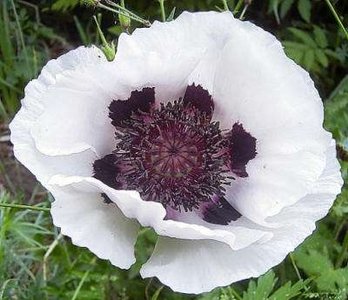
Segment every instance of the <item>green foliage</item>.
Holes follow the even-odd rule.
[[[26,83],[38,75],[39,70],[43,64],[48,58],[47,48],[48,48],[47,42],[54,43],[65,44],[64,39],[54,33],[52,29],[42,24],[37,13],[34,19],[29,14],[26,6],[19,7],[13,0],[5,0],[0,3],[0,96],[1,100],[0,109],[0,121],[4,119],[9,120],[19,107],[19,100],[23,94],[23,88]]]
[[[297,3],[297,5],[298,11],[302,18],[308,23],[310,23],[311,13],[311,6],[312,8],[311,1],[309,0],[299,0]]]
[[[326,292],[332,295],[348,295],[348,270],[344,265],[344,260],[340,259],[341,255],[346,256],[346,245],[341,245],[339,242],[331,240],[329,235],[326,235],[324,231],[329,229],[324,227],[315,235],[307,239],[307,241],[299,247],[295,254],[295,258],[297,265],[308,277],[313,279],[313,283],[316,284],[317,289],[322,292]],[[334,262],[336,257],[336,267]]]
[[[306,274],[315,278],[314,281],[317,285],[319,290],[328,291],[335,291],[338,289],[342,289],[348,286],[348,269],[342,268],[335,269],[330,258],[326,255],[315,250],[310,249],[307,251],[301,251],[297,252],[296,261],[298,265]]]
[[[331,131],[338,144],[342,150],[340,151],[344,151],[346,157],[344,162],[342,162],[342,173],[345,178],[348,176],[348,125],[347,127],[348,121],[348,75],[346,75],[333,91],[326,102],[325,109],[325,125],[327,129]],[[347,206],[340,206],[341,213],[346,213],[345,207],[348,207],[348,201],[347,196],[343,197],[342,195],[345,195],[346,191],[345,189],[342,194],[337,201],[339,203],[346,203]]]
[[[70,10],[74,8],[78,5],[79,5],[81,1],[79,0],[56,0],[52,5],[52,9],[55,10],[64,12]]]
[[[337,56],[333,50],[329,48],[327,36],[324,30],[319,27],[314,25],[312,31],[308,32],[297,28],[291,27],[287,28],[292,35],[292,40],[286,40],[282,43],[284,44],[287,55],[293,59],[299,64],[305,67],[309,71],[320,73],[322,69],[328,67],[330,57],[333,59],[337,59]]]
[[[302,19],[308,23],[310,23],[311,16],[312,4],[311,0],[270,0],[269,3],[269,11],[273,11],[275,17],[278,23],[280,23],[283,18],[287,15],[292,8],[296,3],[297,9],[297,10]]]
[[[255,281],[250,281],[248,287],[247,291],[243,292],[243,300],[286,300],[291,299],[299,295],[305,287],[307,282],[300,280],[293,285],[289,281],[282,286],[277,289],[275,289],[276,284],[278,280],[275,276],[274,271],[269,271],[264,275],[259,278],[256,283]]]
[[[270,295],[276,283],[275,275],[273,271],[269,271],[269,272],[262,276],[257,280],[257,283],[253,280],[249,282],[248,289],[243,294],[243,300],[258,300],[267,299]]]
[[[333,133],[335,137],[340,143],[345,144],[348,142],[347,138],[348,136],[348,126],[346,126],[348,123],[348,75],[346,75],[334,90],[329,97],[326,103],[326,109],[325,113],[326,119],[326,125],[329,130]]]

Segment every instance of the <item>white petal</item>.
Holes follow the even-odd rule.
[[[70,187],[70,189],[75,189],[83,193],[88,191],[95,193],[104,193],[113,201],[126,217],[137,220],[143,227],[152,227],[158,235],[184,239],[195,240],[210,239],[226,243],[232,249],[239,249],[247,246],[254,242],[270,238],[272,234],[252,228],[248,228],[236,224],[232,227],[220,226],[212,226],[205,222],[198,224],[192,224],[184,222],[169,220],[165,220],[166,211],[160,203],[142,200],[138,192],[112,189],[95,178],[87,177],[66,177],[59,175],[55,175],[49,182],[49,189],[54,191],[57,189]]]
[[[173,239],[160,237],[153,254],[149,261],[143,266],[141,273],[143,277],[149,277],[156,276],[165,284],[171,287],[174,291],[188,293],[199,293],[209,291],[218,286],[223,286],[246,278],[259,276],[272,267],[278,264],[315,229],[315,221],[326,215],[336,196],[339,192],[343,183],[336,157],[334,142],[327,153],[327,165],[320,179],[316,184],[311,194],[303,198],[295,204],[284,209],[276,216],[268,218],[269,223],[278,223],[281,227],[269,230],[273,233],[273,238],[258,241],[242,249],[234,251],[224,244],[214,241],[193,241]]]
[[[30,131],[37,148],[41,153],[52,156],[59,155],[67,155],[88,150],[95,152],[99,157],[111,151],[114,145],[114,130],[108,117],[108,106],[112,100],[110,96],[91,79],[92,75],[98,77],[98,68],[95,66],[90,70],[88,75],[83,73],[80,69],[74,72],[65,73],[64,76],[59,77],[55,84],[48,89],[40,98],[43,106],[43,111],[37,118]]]
[[[31,134],[39,151],[48,155],[55,155],[77,153],[93,147],[91,141],[86,140],[85,133],[82,129],[86,122],[87,117],[91,125],[99,125],[95,120],[98,116],[98,105],[103,98],[100,92],[91,79],[93,76],[98,78],[97,65],[108,64],[102,52],[97,47],[86,48],[82,46],[56,59],[48,62],[37,79],[30,82],[25,89],[25,97],[22,101],[22,110],[26,110],[28,119],[35,121],[30,129]],[[94,115],[92,116],[88,105],[92,100],[94,103]],[[92,73],[94,68],[97,73]]]
[[[100,190],[84,190],[76,189],[72,186],[59,187],[55,186],[50,188],[55,199],[52,204],[51,213],[53,218],[53,222],[56,226],[61,228],[61,232],[65,235],[70,236],[74,245],[86,247],[100,258],[109,260],[112,264],[121,268],[128,268],[135,262],[134,247],[137,237],[139,226],[137,222],[126,217],[122,213],[118,207],[113,203],[109,204],[104,203]]]
[[[25,96],[22,102],[22,107],[13,120],[10,125],[11,135],[11,140],[14,145],[14,151],[15,155],[27,168],[31,170],[41,183],[45,186],[51,176],[58,173],[62,173],[68,175],[79,175],[84,176],[92,174],[92,163],[98,157],[91,151],[87,151],[83,139],[74,140],[72,137],[77,137],[76,133],[81,133],[80,127],[77,123],[73,126],[72,121],[79,118],[71,115],[77,110],[72,110],[70,105],[66,101],[73,97],[73,93],[64,94],[65,98],[60,99],[60,93],[52,95],[51,99],[45,97],[51,94],[51,90],[57,88],[57,82],[64,79],[68,75],[76,81],[71,83],[74,85],[79,78],[79,71],[82,75],[84,71],[90,67],[105,63],[104,55],[95,47],[87,48],[81,47],[71,51],[55,60],[51,60],[43,69],[38,79],[32,80],[27,86],[25,90]],[[74,153],[68,156],[50,157],[45,154],[66,154],[68,153]],[[45,115],[45,109],[51,105],[50,115]],[[54,100],[63,100],[60,106]],[[47,120],[48,123],[41,122],[42,118]],[[78,154],[73,154],[79,151],[83,151]],[[55,105],[56,110],[52,109]],[[48,103],[45,101],[53,101]]]
[[[40,99],[45,104],[42,113],[31,130],[32,135],[40,152],[50,155],[61,155],[75,153],[91,148],[100,158],[111,152],[115,147],[114,129],[109,118],[109,106],[112,100],[127,100],[133,90],[140,90],[145,87],[155,87],[156,100],[164,99],[169,100],[177,99],[184,91],[184,80],[192,69],[197,60],[191,52],[191,57],[186,53],[178,58],[179,63],[167,61],[157,53],[146,53],[146,55],[125,59],[116,58],[115,61],[91,66],[71,72],[66,73],[58,78],[56,82]]]
[[[249,176],[246,178],[238,178],[230,183],[232,184],[226,187],[226,197],[233,206],[243,215],[256,222],[263,224],[265,217],[275,215],[283,208],[294,203],[310,192],[313,185],[317,180],[317,174],[323,173],[322,167],[325,163],[325,156],[315,155],[306,151],[300,151],[296,153],[284,155],[275,155],[268,157],[257,157],[248,163],[247,169]]]
[[[138,90],[144,87],[155,87],[157,101],[167,101],[177,99],[184,94],[187,83],[187,78],[199,61],[202,49],[193,47],[188,49],[184,47],[179,52],[174,48],[166,48],[166,44],[161,44],[162,35],[169,37],[172,32],[176,31],[176,27],[172,25],[168,26],[168,30],[161,30],[161,35],[152,40],[163,47],[161,51],[154,51],[148,47],[143,48],[141,44],[148,37],[148,32],[157,31],[158,22],[142,36],[142,29],[136,30],[133,36],[121,35],[117,57],[112,63],[106,61],[104,55],[95,47],[87,48],[81,47],[49,62],[43,69],[39,78],[30,82],[26,88],[21,110],[14,119],[10,126],[12,140],[16,157],[35,174],[40,181],[45,185],[48,179],[54,174],[60,173],[68,175],[92,175],[92,164],[95,159],[100,158],[112,151],[115,143],[114,130],[108,117],[108,106],[113,99],[127,100],[133,90]],[[53,160],[48,156],[56,156]]]
[[[280,44],[275,37],[250,23],[237,20],[229,13],[221,13],[207,12],[194,14],[185,12],[174,21],[165,24],[157,22],[149,29],[138,29],[131,36],[121,35],[117,57],[119,61],[133,60],[140,57],[146,62],[149,56],[154,59],[160,56],[163,69],[170,70],[170,74],[177,74],[176,65],[182,68],[181,61],[191,61],[187,58],[195,53],[196,60],[192,60],[194,66],[188,78],[182,77],[186,84],[199,83],[212,94],[215,102],[215,119],[220,121],[224,129],[232,128],[233,123],[239,121],[258,141],[257,146],[258,156],[247,165],[247,172],[251,175],[246,179],[238,178],[229,189],[229,201],[244,215],[256,222],[263,223],[266,217],[277,213],[284,207],[292,204],[307,194],[322,172],[325,165],[325,152],[332,136],[322,129],[323,109],[321,101],[308,74],[293,62],[287,58]],[[152,65],[155,71],[148,75],[149,82],[153,80],[160,82],[159,94],[162,101],[173,100],[166,93],[161,91],[166,82],[172,84],[157,64],[148,64],[147,70]],[[182,88],[176,87],[180,94],[185,86],[183,83]]]
[[[203,85],[208,91],[212,87],[214,71],[217,57],[227,38],[226,33],[232,19],[230,13],[204,12],[192,13],[184,12],[178,18],[171,22],[164,23],[155,21],[153,25],[149,28],[137,29],[130,35],[122,34],[119,39],[118,50],[115,61],[119,62],[139,60],[139,65],[145,65],[145,68],[140,68],[140,72],[145,71],[145,74],[138,73],[139,78],[146,77],[149,86],[155,85],[158,98],[159,101],[164,102],[171,100],[177,100],[179,96],[183,96],[187,86],[193,82]],[[133,64],[138,66],[138,61]]]
[[[22,108],[17,114],[15,118],[10,125],[11,135],[11,140],[14,146],[14,153],[17,159],[29,169],[45,187],[47,182],[52,175],[62,173],[68,175],[74,175],[87,176],[92,174],[92,165],[87,163],[94,161],[96,158],[95,154],[89,151],[85,151],[81,153],[67,156],[54,156],[56,157],[47,156],[39,152],[36,148],[32,137],[29,132],[30,127],[33,125],[33,121],[28,117],[28,112],[26,109]]]
[[[139,89],[143,87],[155,87],[156,97],[156,101],[165,103],[169,101],[173,101],[184,95],[187,85],[187,78],[194,68],[198,63],[203,50],[198,48],[193,47],[185,48],[181,40],[177,41],[173,33],[177,32],[176,27],[174,22],[166,24],[155,22],[149,29],[136,29],[132,35],[122,34],[119,39],[118,50],[115,60],[115,64],[120,65],[127,65],[127,71],[123,74],[133,89]]]
[[[262,223],[266,217],[276,214],[283,208],[294,203],[309,192],[313,185],[317,181],[325,166],[325,152],[330,142],[331,136],[322,128],[323,118],[323,106],[320,98],[309,75],[286,56],[280,44],[275,37],[250,23],[235,20],[229,28],[233,33],[221,52],[220,59],[216,68],[213,98],[215,102],[215,118],[220,120],[223,128],[231,128],[235,122],[240,122],[246,130],[257,139],[257,156],[247,164],[248,178],[237,178],[228,189],[227,198],[239,212],[256,222]]]
[[[175,215],[175,220],[183,223],[200,225],[210,229],[211,230],[219,230],[226,231],[234,235],[235,237],[232,248],[235,250],[238,250],[244,248],[257,241],[270,239],[274,235],[270,232],[267,232],[268,228],[265,229],[253,223],[248,219],[243,216],[227,225],[220,225],[207,222],[203,220],[201,215],[197,212],[182,212]],[[267,224],[269,228],[269,226],[273,227],[277,227],[277,224]]]

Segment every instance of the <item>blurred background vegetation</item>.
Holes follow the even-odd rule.
[[[9,139],[8,123],[19,108],[26,83],[36,77],[46,62],[80,45],[102,44],[93,17],[95,15],[108,41],[116,40],[123,31],[131,32],[145,23],[132,20],[129,27],[120,26],[118,14],[96,7],[81,5],[80,0],[0,0],[0,220],[0,299],[152,299],[189,299],[212,300],[235,299],[239,300],[284,299],[348,299],[348,192],[347,187],[348,153],[348,35],[338,23],[348,24],[348,1],[344,0],[234,0],[187,0],[179,1],[169,0],[125,1],[126,8],[146,21],[171,19],[184,10],[195,11],[230,9],[239,17],[250,21],[275,34],[282,43],[288,56],[309,71],[323,99],[326,112],[325,127],[332,131],[338,142],[338,153],[341,159],[345,187],[327,217],[319,222],[317,231],[281,264],[257,280],[248,280],[223,288],[219,288],[205,295],[193,296],[175,293],[155,279],[145,280],[141,279],[138,272],[141,265],[149,257],[157,237],[150,229],[142,229],[136,247],[137,263],[128,271],[120,270],[97,258],[87,250],[76,247],[53,226],[47,209],[50,205],[50,197],[27,171],[15,161]],[[9,208],[5,205],[31,205],[31,209]],[[336,9],[337,15],[332,9],[333,5]]]

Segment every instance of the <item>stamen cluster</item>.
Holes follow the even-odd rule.
[[[158,109],[152,108],[149,113],[139,112],[132,114],[131,118],[124,121],[117,127],[116,136],[118,142],[116,150],[114,151],[115,161],[120,170],[117,181],[126,189],[138,190],[144,200],[161,202],[166,208],[168,206],[178,211],[182,209],[189,211],[199,207],[201,202],[209,202],[214,195],[224,196],[223,184],[228,184],[231,178],[226,175],[224,150],[226,142],[223,137],[218,122],[211,122],[210,117],[200,110],[179,100],[172,103],[164,104]]]

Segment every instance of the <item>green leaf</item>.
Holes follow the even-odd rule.
[[[291,286],[291,282],[288,282],[284,285],[274,292],[268,300],[287,300],[295,297],[301,294],[301,290],[305,289],[307,282],[308,284],[310,280],[306,280],[306,281],[301,280],[292,285]]]
[[[68,10],[72,9],[77,6],[80,2],[80,0],[57,0],[52,6],[52,10],[55,10],[64,12]]]
[[[274,272],[271,270],[257,280],[257,284],[255,281],[250,281],[248,287],[247,291],[243,293],[243,300],[287,300],[295,297],[300,294],[310,280],[305,281],[301,280],[293,285],[289,282],[282,286],[273,293],[272,292],[277,281]]]
[[[348,284],[348,269],[338,269],[336,270],[328,270],[315,280],[319,290],[326,291],[335,291],[338,289],[342,289],[347,288]]]
[[[262,300],[267,299],[267,298],[271,293],[274,287],[277,280],[273,271],[271,270],[262,276],[257,280],[257,284],[256,285],[255,281],[250,281],[248,287],[247,291],[243,293],[243,300]]]
[[[333,268],[333,265],[330,259],[325,255],[316,250],[311,249],[307,251],[305,251],[295,252],[295,258],[297,265],[309,275],[317,276]]]
[[[315,60],[315,50],[308,50],[304,55],[303,59],[303,63],[304,67],[308,70],[311,70],[314,64]]]
[[[286,17],[285,16],[289,11],[294,3],[294,0],[285,0],[281,2],[280,9],[280,17],[282,18]]]
[[[325,53],[330,57],[340,61],[342,61],[342,58],[339,53],[336,52],[330,49],[325,49]],[[344,62],[344,57],[343,60]]]
[[[292,27],[291,26],[288,30],[297,38],[305,44],[313,48],[317,48],[317,44],[316,43],[309,33],[306,32],[302,30]]]
[[[285,41],[281,44],[283,44],[285,48],[291,48],[301,51],[302,55],[303,53],[303,52],[309,49],[308,45],[298,42],[290,41],[289,41]]]
[[[289,47],[285,49],[287,56],[288,56],[292,59],[298,64],[300,64],[303,58],[303,53],[302,51],[295,48],[289,48]]]
[[[328,59],[325,53],[322,49],[316,49],[315,51],[315,55],[318,61],[323,67],[327,67],[329,63]]]
[[[348,189],[344,189],[341,194],[340,194],[336,200],[332,209],[335,215],[336,216],[340,218],[346,215],[348,215]],[[347,104],[347,108],[348,110],[348,106]]]
[[[323,30],[319,27],[318,26],[314,26],[314,31],[313,29],[314,37],[314,38],[317,44],[318,45],[322,48],[327,48],[328,46],[328,41],[324,30]]]
[[[310,23],[311,13],[311,1],[309,0],[299,0],[297,4],[297,7],[300,14],[303,19],[308,23]]]
[[[331,94],[328,99],[325,103],[325,124],[326,128],[330,130],[333,134],[335,139],[342,144],[346,144],[348,133],[348,84],[348,75],[346,75],[337,86]]]
[[[338,85],[330,95],[328,100],[333,100],[336,96],[341,95],[345,94],[343,93],[348,93],[348,75],[346,75],[341,81]]]
[[[270,0],[270,6],[272,10],[278,24],[280,24],[280,19],[278,10],[279,4],[279,0]]]

